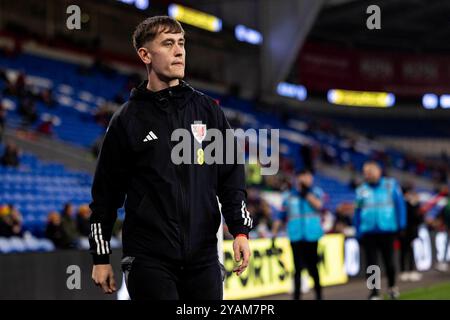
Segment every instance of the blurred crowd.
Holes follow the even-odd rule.
[[[81,247],[80,241],[89,237],[90,229],[90,220],[91,210],[87,204],[81,205],[76,208],[72,203],[65,203],[61,211],[52,211],[48,213],[44,236],[52,241],[56,249],[73,249]],[[0,205],[0,237],[21,237],[24,235],[23,224],[23,217],[13,204],[8,204],[4,205]],[[113,237],[120,239],[121,235],[121,229],[122,223],[118,220],[113,229]]]
[[[17,211],[13,204],[9,204],[0,206],[0,237],[9,237],[16,236],[20,237],[24,234],[22,228],[23,220],[22,215]]]
[[[16,76],[12,77],[4,70],[0,68],[0,143],[2,139],[7,120],[8,107],[3,101],[3,97],[9,96],[17,99],[17,111],[21,118],[21,129],[29,131],[33,128],[36,133],[42,134],[51,137],[55,135],[54,131],[54,127],[60,125],[60,119],[56,116],[51,115],[52,111],[60,107],[52,88],[39,88],[31,84],[27,80],[27,75],[24,71],[20,71]],[[105,101],[92,111],[90,115],[92,121],[106,128],[114,112],[125,102],[125,98],[131,88],[135,86],[139,80],[138,75],[133,74],[128,77],[128,81],[123,91],[119,93],[110,101]],[[99,71],[104,72],[103,68],[99,68],[95,60],[93,66],[86,68],[79,67],[79,73]],[[37,107],[37,101],[46,107],[48,112],[40,114]],[[97,145],[94,143],[93,148]]]
[[[57,108],[59,106],[54,97],[53,90],[49,88],[40,89],[27,83],[27,76],[24,71],[19,72],[14,79],[10,79],[6,71],[0,69],[0,85],[3,89],[0,95],[0,121],[2,127],[4,128],[8,109],[2,101],[2,96],[9,96],[17,98],[17,111],[21,118],[21,128],[28,131],[32,126],[36,125],[36,131],[43,134],[49,135],[53,135],[53,127],[56,121],[56,118],[38,114],[36,103],[41,101],[49,110]]]
[[[447,184],[449,181],[450,163],[450,157],[446,152],[442,152],[439,157],[427,158],[406,152],[396,154],[401,157],[395,161],[392,153],[385,147],[377,142],[376,138],[369,134],[365,134],[361,132],[357,133],[340,129],[337,123],[326,120],[312,120],[307,123],[305,133],[313,135],[326,135],[330,140],[339,141],[341,145],[345,145],[350,153],[362,153],[369,154],[369,158],[378,162],[384,168],[385,172],[390,172],[393,168],[419,176],[424,176],[428,177],[436,184]],[[354,165],[349,159],[344,159],[332,148],[325,145],[314,144],[310,145],[306,145],[302,147],[302,156],[307,165],[313,163],[318,160],[330,165],[343,166],[355,173],[358,169]]]
[[[437,215],[427,216],[428,212],[437,206],[437,199],[448,198],[448,174],[450,167],[450,158],[444,152],[439,159],[427,159],[407,154],[403,155],[401,161],[394,161],[391,153],[382,148],[373,147],[370,151],[370,158],[381,164],[387,175],[393,167],[419,176],[428,175],[438,186],[435,195],[424,203],[419,202],[419,196],[412,185],[403,185],[403,194],[407,204],[408,222],[407,228],[398,235],[401,251],[402,270],[411,269],[410,246],[411,238],[417,237],[417,228],[424,223],[430,230],[445,231],[449,228],[449,207],[442,208]],[[253,219],[253,229],[250,235],[253,238],[271,238],[274,222],[279,213],[279,208],[265,198],[263,193],[273,191],[282,193],[292,189],[295,178],[295,168],[299,166],[294,160],[281,156],[279,160],[279,172],[275,175],[266,176],[260,174],[261,165],[259,162],[246,164],[247,193],[248,197],[247,208]],[[55,117],[40,115],[37,110],[37,102],[41,103],[49,109],[49,113],[59,106],[52,88],[40,89],[30,85],[25,72],[20,72],[11,80],[6,71],[0,70],[0,114],[0,142],[3,143],[4,130],[7,122],[8,107],[3,101],[3,96],[10,96],[17,99],[17,110],[21,118],[21,129],[29,130],[33,127],[37,132],[50,136],[54,136]],[[45,235],[59,249],[79,248],[80,241],[87,238],[90,232],[89,218],[91,213],[88,205],[75,206],[66,202],[60,212],[54,211],[48,213]],[[319,161],[328,165],[349,170],[354,174],[348,184],[351,190],[355,190],[363,182],[355,165],[328,145],[314,142],[299,145],[298,153],[302,167],[314,172]],[[325,120],[308,120],[304,132],[307,137],[325,136],[346,146],[350,153],[357,153],[377,142],[371,137],[340,130],[335,123]],[[344,202],[331,209],[326,204],[320,212],[325,233],[342,233],[349,237],[356,236],[353,221],[355,210],[355,202]],[[122,92],[117,94],[111,101],[105,101],[92,112],[92,121],[106,128],[113,114],[124,101],[131,88],[139,82],[139,77],[133,75]],[[0,237],[23,237],[23,217],[13,204],[0,205]],[[15,144],[7,142],[0,157],[0,165],[6,167],[20,167],[20,151]],[[96,60],[90,68],[80,68],[79,73],[87,73],[97,71],[108,73],[112,71]],[[244,119],[237,113],[227,117],[232,128],[243,127]],[[99,137],[93,144],[91,150],[95,158],[99,154],[103,137]],[[120,238],[121,222],[118,219],[113,231],[113,235]],[[224,226],[224,239],[232,239],[225,224]],[[334,196],[325,190],[325,201]],[[284,114],[286,122],[290,118]]]
[[[251,214],[254,222],[253,237],[258,238],[270,238],[273,221],[279,209],[264,198],[263,193],[266,191],[275,191],[284,192],[292,188],[295,175],[289,165],[287,170],[281,170],[276,176],[261,176],[256,178],[257,184],[252,177],[252,170],[258,171],[258,165],[247,165],[247,184],[248,210]],[[416,228],[423,223],[431,230],[438,231],[445,231],[447,226],[445,222],[446,207],[443,207],[436,213],[429,215],[432,210],[436,210],[439,200],[444,199],[449,197],[449,187],[445,184],[440,184],[434,191],[434,195],[421,204],[419,194],[412,183],[405,183],[402,187],[404,198],[408,207],[408,226]],[[355,211],[355,203],[351,201],[339,203],[332,213],[326,205],[322,211],[322,221],[327,233],[342,233],[348,236],[354,236],[355,231],[352,225],[353,216]],[[355,190],[363,181],[351,181],[352,189]],[[233,239],[226,229],[225,236],[229,239]],[[326,202],[333,195],[325,193]]]
[[[0,157],[0,165],[6,167],[13,167],[17,168],[19,166],[20,162],[20,152],[18,148],[14,143],[10,142],[7,142],[5,146],[4,150]]]

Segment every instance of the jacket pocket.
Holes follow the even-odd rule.
[[[123,273],[124,273],[125,278],[125,282],[127,289],[128,287],[128,281],[130,272],[132,268],[133,263],[135,259],[135,257],[127,256],[121,260],[121,268]]]

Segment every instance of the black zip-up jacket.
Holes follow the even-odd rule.
[[[232,235],[248,234],[252,226],[252,220],[246,208],[245,173],[243,164],[185,164],[175,165],[171,160],[172,147],[179,142],[170,140],[173,129],[182,128],[189,130],[193,146],[195,141],[190,126],[199,121],[206,126],[206,130],[213,128],[221,130],[225,138],[225,130],[230,127],[221,108],[213,99],[189,86],[186,82],[180,81],[179,85],[156,92],[146,90],[147,80],[132,90],[130,99],[114,115],[109,124],[97,163],[92,190],[90,243],[94,264],[108,264],[111,251],[109,243],[113,226],[117,217],[117,210],[125,203],[125,217],[122,232],[123,255],[163,260],[184,265],[207,263],[217,259],[217,231],[222,221],[216,196],[220,199],[222,213]],[[210,142],[202,141],[203,150]]]

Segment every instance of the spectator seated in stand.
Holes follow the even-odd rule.
[[[46,237],[53,241],[56,248],[63,249],[69,249],[76,248],[78,244],[78,234],[76,222],[73,218],[73,207],[71,203],[66,203],[63,210],[61,215],[54,211],[49,214],[48,218],[48,222],[46,230]]]
[[[0,237],[22,237],[23,233],[22,228],[22,217],[18,211],[14,207],[11,203],[10,205],[5,205],[0,207]]]
[[[38,94],[38,97],[47,107],[52,108],[57,106],[51,89],[44,89],[43,91]]]
[[[0,159],[0,164],[3,166],[8,167],[6,166],[13,167],[18,167],[19,165],[19,153],[18,149],[15,144],[11,143],[8,143],[5,148],[4,152]]]
[[[3,105],[1,94],[0,97],[0,144],[3,140],[6,122],[7,110],[4,104]]]
[[[78,212],[76,217],[77,227],[78,233],[83,237],[88,237],[90,232],[90,217],[91,213],[90,209],[88,205],[82,205],[78,208]]]
[[[46,238],[50,239],[53,243],[56,248],[64,248],[66,247],[66,243],[63,230],[62,231],[61,218],[58,212],[54,211],[53,211],[49,213],[47,225],[45,233]]]

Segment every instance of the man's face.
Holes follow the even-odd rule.
[[[305,174],[300,174],[298,177],[298,183],[301,185],[303,185],[309,188],[313,185],[313,177],[311,173],[303,173]]]
[[[160,32],[155,38],[146,45],[149,53],[151,69],[160,79],[169,80],[180,79],[184,78],[185,68],[185,41],[183,33],[174,33]]]
[[[377,183],[379,180],[381,176],[381,168],[378,166],[374,164],[365,164],[363,168],[363,172],[365,180],[369,183]]]

